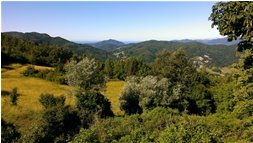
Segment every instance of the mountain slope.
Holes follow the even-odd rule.
[[[108,51],[113,51],[119,47],[125,45],[124,43],[116,40],[110,39],[108,40],[106,40],[99,42],[91,44],[90,45],[96,48]]]
[[[154,60],[156,56],[156,55],[159,51],[166,50],[173,51],[179,48],[183,49],[189,57],[190,58],[195,58],[200,56],[202,57],[206,55],[207,56],[211,58],[210,64],[217,66],[221,66],[220,67],[229,65],[229,64],[233,63],[238,59],[235,55],[236,51],[236,46],[216,45],[206,45],[201,43],[195,42],[185,43],[169,41],[162,41],[150,40],[152,41],[147,41],[131,45],[124,46],[120,48],[114,52],[115,55],[119,53],[124,53],[125,56],[133,56],[142,57],[146,62],[150,62]]]
[[[227,38],[218,38],[216,39],[199,39],[193,40],[189,39],[177,40],[174,41],[178,42],[186,43],[193,42],[197,42],[208,45],[234,45],[239,43],[240,41],[241,40],[229,41],[231,42],[227,41]]]
[[[70,49],[74,54],[79,55],[91,56],[97,58],[95,59],[103,60],[107,58],[108,57],[114,57],[107,52],[103,50],[95,48],[89,45],[85,44],[78,44],[67,40],[60,37],[52,37],[47,34],[45,34],[34,32],[29,33],[13,32],[5,32],[2,34],[4,34],[20,39],[22,39],[30,41],[36,44],[37,45],[41,45],[54,46],[54,45]]]

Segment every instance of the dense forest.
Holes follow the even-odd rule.
[[[175,48],[175,50],[161,50],[149,48],[151,54],[158,53],[147,63],[142,57],[129,57],[122,59],[114,59],[98,60],[97,56],[77,55],[75,50],[59,44],[44,40],[38,41],[34,35],[20,38],[19,35],[2,33],[2,65],[16,62],[52,66],[54,69],[37,70],[30,65],[22,74],[26,76],[40,78],[74,87],[73,95],[76,99],[74,106],[67,105],[65,96],[58,96],[45,92],[38,98],[43,110],[38,115],[38,122],[30,124],[29,131],[20,133],[13,124],[1,118],[1,142],[34,142],[38,143],[53,142],[90,142],[94,143],[126,142],[193,142],[253,142],[253,15],[253,2],[218,2],[212,8],[212,12],[209,18],[212,22],[212,27],[216,26],[221,35],[227,36],[229,41],[240,39],[236,49],[240,56],[238,62],[232,54],[236,46],[214,46],[201,45],[212,54],[213,58],[223,57],[224,59],[217,60],[217,66],[231,65],[232,71],[222,76],[213,74],[195,65],[191,58],[196,55],[189,56],[189,51],[195,46],[197,50],[190,53],[201,53],[200,43],[188,43],[186,48]],[[111,103],[103,94],[106,82],[113,79],[124,80],[125,84],[123,90],[119,96],[120,108],[125,114],[116,116],[111,109]],[[12,106],[16,106],[17,88],[10,93]],[[223,54],[221,50],[227,50],[230,52]],[[156,40],[151,44],[160,44]],[[130,49],[130,53],[138,52]],[[215,53],[220,56],[215,57]],[[171,44],[179,44],[176,42]]]
[[[184,50],[189,58],[192,59],[199,56],[204,57],[205,55],[209,57],[209,61],[208,66],[216,66],[220,67],[227,66],[237,61],[238,59],[236,56],[236,46],[234,45],[229,46],[223,45],[217,44],[219,45],[208,45],[197,42],[186,42],[188,43],[173,41],[163,41],[149,40],[151,41],[147,41],[123,46],[116,50],[114,53],[122,53],[122,52],[127,56],[132,56],[139,57],[143,58],[144,61],[149,62],[153,61],[155,59],[156,55],[159,51],[164,50],[175,51],[175,50],[180,48]]]

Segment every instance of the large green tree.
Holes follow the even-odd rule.
[[[242,51],[248,49],[252,49],[253,47],[253,2],[251,1],[246,2],[245,0],[244,2],[238,1],[233,1],[229,2],[219,2],[215,4],[212,8],[212,12],[209,18],[213,23],[212,22],[212,27],[216,26],[222,36],[227,36],[229,41],[235,40],[239,37],[242,41],[238,44],[238,51]]]
[[[211,15],[210,15],[209,19],[213,21],[212,27],[216,26],[219,31],[221,35],[227,36],[229,41],[235,40],[239,37],[242,41],[238,45],[238,51],[244,52],[239,61],[235,66],[235,71],[233,75],[235,82],[235,87],[233,92],[234,98],[231,99],[232,102],[235,103],[233,107],[233,112],[238,118],[242,118],[253,115],[252,109],[253,101],[253,43],[253,2],[244,2],[234,1],[232,2],[221,2],[217,3],[213,6]]]

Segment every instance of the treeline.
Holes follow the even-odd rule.
[[[183,51],[179,50],[174,52],[164,51],[157,55],[156,59],[151,65],[146,65],[137,59],[130,59],[123,61],[107,61],[103,64],[96,62],[95,59],[87,58],[71,60],[65,67],[65,78],[68,84],[75,88],[74,94],[76,98],[76,102],[73,107],[65,105],[65,96],[55,96],[51,94],[42,94],[39,100],[43,108],[40,118],[40,122],[31,126],[30,130],[20,136],[13,125],[9,123],[3,122],[2,131],[2,141],[9,142],[15,141],[20,142],[78,142],[92,142],[97,143],[126,142],[201,142],[253,142],[253,54],[252,37],[247,30],[242,29],[245,23],[238,23],[234,28],[241,30],[242,38],[242,43],[249,43],[244,48],[241,56],[239,62],[233,65],[234,70],[229,74],[222,77],[210,75],[204,70],[198,71]],[[219,26],[225,25],[232,21],[219,21],[220,18],[231,20],[231,8],[238,10],[239,16],[235,17],[236,21],[243,21],[245,16],[252,14],[253,2],[219,2],[213,8],[213,15],[211,15],[215,26],[221,22]],[[105,76],[112,78],[119,78],[115,69],[119,69],[124,73],[122,77],[126,82],[123,90],[119,98],[121,111],[122,109],[125,114],[121,116],[115,116],[111,110],[111,106],[109,101],[102,93],[106,80]],[[220,27],[220,33],[226,32],[231,33],[230,29]],[[107,70],[108,66],[112,68],[112,73]],[[228,35],[233,39],[235,35]]]
[[[29,63],[38,65],[55,66],[59,64],[63,64],[72,57],[72,53],[70,50],[56,46],[54,46],[38,45],[30,41],[19,39],[2,33],[1,35],[2,41],[1,40],[1,45],[2,65],[14,62],[25,63]]]
[[[132,75],[141,76],[147,76],[150,71],[150,66],[143,61],[142,59],[133,57],[128,58],[123,60],[110,60],[108,59],[101,63],[100,64],[100,70],[110,79],[114,79],[125,80],[127,76],[134,76]]]
[[[231,74],[221,77],[211,75],[204,71],[197,71],[183,51],[179,50],[174,52],[165,51],[160,53],[145,76],[141,75],[135,75],[127,76],[124,88],[119,98],[120,102],[120,107],[125,113],[125,115],[116,117],[111,110],[111,105],[109,101],[102,93],[106,80],[105,76],[100,69],[100,65],[93,59],[85,58],[79,61],[73,60],[65,67],[65,76],[67,83],[75,88],[76,103],[73,107],[65,105],[65,97],[48,94],[42,94],[39,100],[43,107],[41,114],[41,121],[37,124],[32,125],[30,130],[21,136],[16,131],[12,125],[10,132],[5,131],[6,139],[17,139],[22,142],[119,142],[209,142],[252,142],[253,125],[252,92],[252,84],[253,66],[248,63],[249,57],[253,58],[249,51],[242,56],[240,62],[234,66],[236,70]]]

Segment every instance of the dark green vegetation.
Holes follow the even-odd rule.
[[[18,88],[14,88],[11,93],[10,96],[10,101],[12,105],[17,105],[18,96],[17,89]]]
[[[143,58],[145,62],[150,62],[154,60],[158,52],[164,50],[174,51],[179,48],[183,49],[186,53],[189,58],[193,58],[197,56],[205,57],[203,56],[207,55],[210,59],[208,65],[216,66],[220,67],[227,66],[237,61],[236,52],[236,46],[216,45],[207,45],[196,42],[184,43],[169,41],[162,41],[150,40],[152,41],[147,41],[139,43],[121,47],[120,49],[114,52],[115,53],[119,53],[123,52],[127,56],[134,56]]]
[[[253,30],[252,22],[253,16],[253,3],[251,2],[230,2],[228,3],[220,2],[213,6],[211,15],[209,18],[213,23],[212,22],[212,27],[217,26],[218,31],[219,30],[220,34],[228,37],[228,41],[231,41],[239,39],[241,40],[238,45],[238,51],[242,51],[248,49],[252,49],[252,44],[253,38],[252,40]]]
[[[113,51],[118,48],[124,45],[126,45],[122,42],[111,39],[107,40],[106,40],[99,42],[91,44],[90,45],[96,48],[104,50],[109,52],[112,51]]]
[[[99,60],[102,60],[106,58],[109,58],[114,57],[105,51],[98,49],[88,45],[84,44],[78,44],[67,40],[60,37],[50,37],[50,36],[46,34],[42,34],[34,32],[30,33],[12,32],[4,32],[6,33],[2,33],[2,53],[7,53],[5,52],[4,52],[3,48],[8,49],[13,48],[13,50],[23,50],[21,49],[15,49],[14,47],[18,46],[19,47],[24,47],[28,49],[24,50],[25,51],[35,49],[36,49],[36,47],[47,50],[56,49],[53,47],[60,47],[65,50],[71,51],[74,55],[81,56],[85,56],[94,57]],[[23,46],[25,45],[20,44],[24,41],[25,42],[29,42],[29,46]],[[44,56],[42,55],[44,54],[40,53],[36,56]],[[8,39],[14,40],[17,42],[11,41]],[[3,61],[4,61],[5,57],[2,57]],[[22,45],[17,45],[16,45],[17,43]],[[56,56],[55,59],[59,59]]]
[[[64,71],[63,66],[64,65],[60,64],[53,70],[51,69],[37,70],[32,66],[28,66],[26,70],[21,73],[25,76],[31,77],[35,77],[48,80],[49,81],[55,82],[61,84],[67,84],[66,80],[65,79],[65,69]]]
[[[53,66],[64,63],[72,56],[72,52],[68,49],[57,46],[39,45],[30,41],[16,38],[8,35],[9,34],[2,33],[1,35],[2,41],[1,45],[2,63],[3,65],[6,64],[13,62],[30,63],[40,65],[44,65]]]
[[[9,143],[17,141],[20,137],[20,133],[18,133],[14,125],[10,123],[7,123],[2,117],[1,119],[1,142],[4,142]]]
[[[253,2],[222,2],[215,4],[210,18],[218,28],[222,35],[226,35],[233,39],[234,34],[242,40],[239,44],[238,50],[241,54],[239,61],[233,64],[234,71],[223,76],[213,75],[207,72],[205,68],[197,69],[184,51],[180,50],[170,51],[163,51],[156,55],[154,62],[146,64],[141,60],[137,58],[130,58],[125,60],[98,62],[93,59],[87,57],[78,59],[73,58],[65,67],[65,76],[67,83],[75,88],[74,94],[77,100],[74,107],[66,106],[64,96],[55,96],[51,94],[42,94],[39,100],[43,107],[42,112],[39,117],[41,121],[31,126],[31,130],[20,137],[14,126],[8,123],[2,122],[2,136],[5,135],[2,141],[10,142],[19,139],[20,142],[93,142],[97,143],[124,142],[193,142],[253,142],[253,41],[252,29],[251,27],[253,20],[252,16]],[[114,116],[111,110],[111,105],[109,101],[102,93],[105,81],[105,75],[109,78],[120,78],[125,79],[126,83],[122,93],[119,98],[121,109],[126,112],[123,116]],[[37,72],[31,69],[27,69],[26,74],[29,76]],[[224,20],[229,20],[233,20],[224,23]],[[236,22],[237,17],[241,23]],[[238,10],[233,8],[238,6]]]
[[[126,77],[135,75],[138,76],[147,76],[150,71],[150,65],[147,64],[142,60],[139,58],[132,57],[122,60],[107,60],[103,63],[100,64],[100,68],[101,70],[108,78],[113,79],[125,80]]]
[[[208,45],[235,45],[239,43],[240,41],[241,40],[230,41],[229,42],[227,38],[218,38],[216,39],[212,39],[208,40],[210,39],[198,40],[194,40],[186,39],[180,40],[176,40],[174,41],[186,43],[193,42],[197,42]]]

